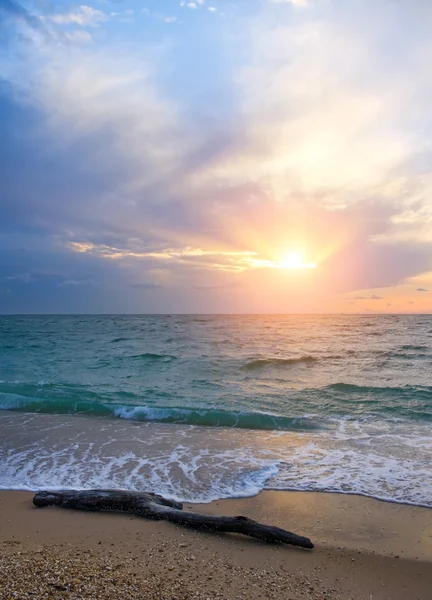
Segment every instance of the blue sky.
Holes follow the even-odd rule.
[[[0,312],[432,312],[432,79],[431,4],[426,0],[257,0],[182,2],[178,0],[69,2],[0,0]]]

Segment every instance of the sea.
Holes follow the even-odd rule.
[[[156,315],[0,316],[0,489],[107,488],[152,491],[185,502],[208,502],[216,499],[253,496],[266,489],[314,491],[359,494],[389,501],[432,507],[432,316],[370,315],[234,315],[226,316]]]

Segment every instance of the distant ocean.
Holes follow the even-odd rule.
[[[432,316],[0,316],[0,487],[4,489],[79,488],[104,487],[154,491],[176,499],[207,502],[214,499],[255,495],[263,489],[328,491],[360,494],[388,500],[432,506]]]

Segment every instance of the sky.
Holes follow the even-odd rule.
[[[432,289],[432,5],[431,0],[182,0],[90,0],[85,4],[60,0],[0,0],[0,313],[432,313]]]

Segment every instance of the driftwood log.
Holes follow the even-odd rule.
[[[147,518],[157,520],[166,520],[189,528],[213,531],[239,533],[268,542],[277,542],[294,545],[310,549],[314,547],[310,539],[290,532],[280,528],[261,524],[243,516],[232,517],[207,515],[191,512],[184,512],[182,504],[177,502],[166,499],[157,494],[109,490],[95,490],[79,491],[68,490],[64,491],[41,491],[35,494],[33,500],[34,506],[41,507],[52,505],[70,509],[89,511],[105,511],[130,513]]]

